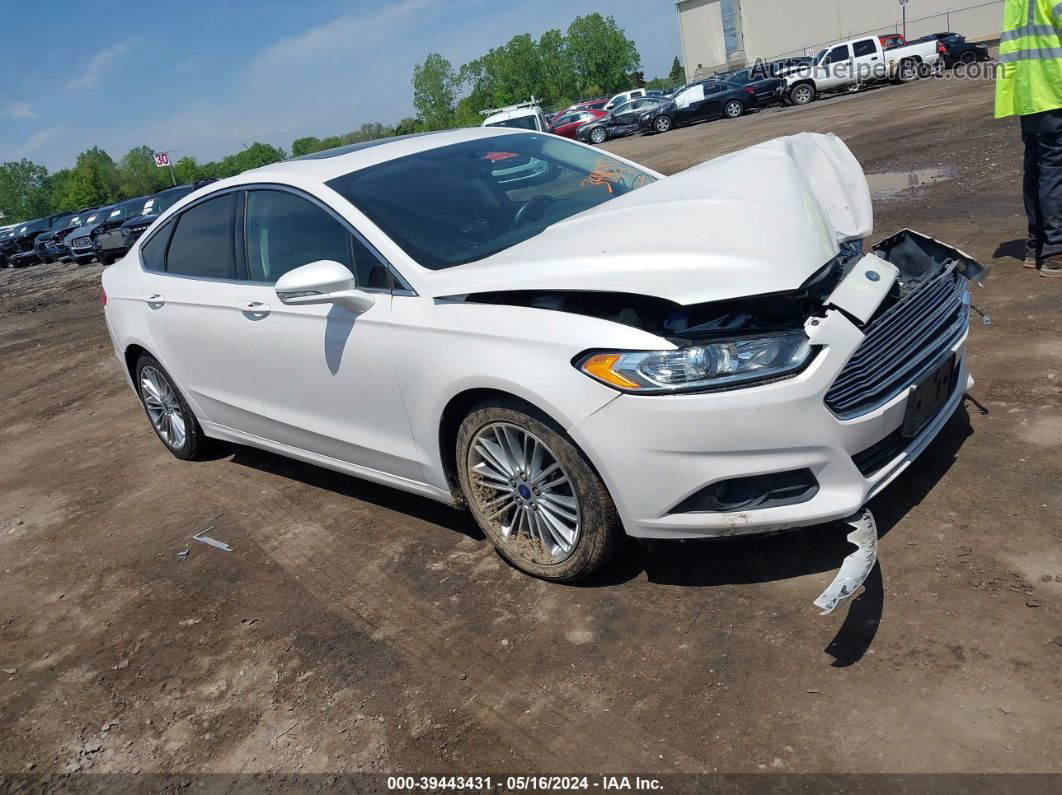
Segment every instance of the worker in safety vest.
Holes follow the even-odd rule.
[[[1029,225],[1024,267],[1039,268],[1042,276],[1062,277],[1062,3],[1057,0],[1006,0],[998,60],[1001,69],[996,78],[996,118],[1020,115],[1022,138],[1025,147],[1023,194]]]

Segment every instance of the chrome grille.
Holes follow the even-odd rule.
[[[70,245],[71,248],[80,249],[90,248],[92,245],[92,239],[87,236],[83,237],[80,237],[73,240]]]
[[[906,389],[938,362],[961,338],[967,329],[969,313],[969,301],[965,278],[953,271],[942,273],[895,304],[868,325],[865,338],[825,396],[826,405],[841,419],[856,417],[883,405]]]

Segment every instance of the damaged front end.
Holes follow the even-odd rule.
[[[839,437],[849,432],[865,439],[869,428],[889,428],[885,421],[863,421],[886,410],[897,427],[884,439],[874,435],[845,451],[858,479],[846,487],[864,494],[863,503],[894,477],[903,455],[912,460],[938,431],[945,411],[955,404],[961,370],[958,350],[967,332],[970,304],[967,282],[981,283],[986,270],[968,255],[918,232],[903,229],[865,252],[860,244],[844,243],[839,253],[795,290],[685,305],[659,297],[615,292],[563,290],[492,291],[464,296],[466,302],[518,306],[583,315],[640,329],[675,347],[671,350],[635,351],[589,349],[572,361],[578,369],[619,391],[636,394],[690,394],[743,388],[792,378],[822,355],[831,374],[805,412],[828,409]],[[817,468],[792,464],[774,479],[800,471],[809,477],[778,495],[746,499],[771,470],[710,475],[667,509],[667,518],[652,517],[651,524],[705,517],[705,527],[723,527],[728,515],[751,532],[767,532],[801,525],[798,512],[796,521],[768,523],[773,511],[813,503],[819,493]],[[855,528],[848,538],[857,548],[816,603],[826,614],[857,592],[876,562],[877,538],[872,515],[854,500],[841,515]],[[736,359],[761,357],[764,366],[746,376],[706,362],[713,346]],[[804,439],[800,450],[827,443],[824,437]],[[770,357],[751,343],[774,340]],[[727,441],[721,449],[741,452],[742,442]],[[803,341],[806,351],[786,346],[791,340]],[[791,366],[773,368],[779,357]],[[866,455],[851,452],[869,444]],[[765,518],[750,517],[759,510]]]

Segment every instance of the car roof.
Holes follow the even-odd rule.
[[[476,127],[390,137],[333,149],[268,165],[208,185],[210,192],[229,186],[273,179],[292,180],[305,179],[317,182],[325,182],[348,173],[402,157],[454,144],[509,135],[543,135],[533,131],[501,127]]]

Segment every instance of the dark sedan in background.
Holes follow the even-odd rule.
[[[682,88],[667,102],[639,114],[637,118],[638,128],[643,131],[667,132],[677,125],[719,118],[738,118],[750,109],[766,103],[759,100],[753,85],[738,85],[722,80],[712,79],[692,83]]]
[[[202,179],[192,183],[188,183],[165,189],[157,192],[145,200],[141,215],[133,215],[119,227],[125,243],[125,248],[121,253],[128,249],[158,217],[163,212],[175,203],[197,189],[216,180],[213,179]]]
[[[648,96],[630,100],[619,105],[606,115],[584,124],[577,129],[575,136],[578,141],[600,144],[610,139],[632,134],[639,131],[639,118],[646,112],[668,103],[668,99],[658,96]]]
[[[7,267],[20,267],[39,263],[40,259],[34,245],[36,239],[39,234],[48,230],[71,214],[67,213],[58,213],[42,218],[30,220],[18,226],[10,232],[0,245]]]
[[[69,250],[66,244],[67,237],[83,223],[85,219],[95,208],[90,207],[79,210],[64,221],[39,235],[35,241],[35,247],[41,260],[45,263],[51,263],[59,261],[69,255]]]
[[[95,254],[102,264],[107,265],[111,264],[124,255],[127,247],[121,228],[127,220],[142,216],[145,205],[150,197],[142,196],[115,205],[95,230],[94,241]]]
[[[990,56],[988,48],[983,45],[967,42],[965,36],[952,32],[942,32],[923,37],[918,41],[938,41],[945,51],[941,53],[945,68],[950,68],[959,63],[967,65],[989,60]]]
[[[116,205],[108,205],[88,213],[80,227],[72,232],[67,239],[69,254],[65,259],[70,259],[80,265],[89,263],[96,257],[95,244],[95,233],[104,220]]]
[[[777,102],[782,102],[783,96],[782,91],[786,84],[784,80],[772,76],[766,67],[758,67],[754,66],[719,75],[716,79],[741,87],[748,86],[752,88],[758,105],[762,106]]]

